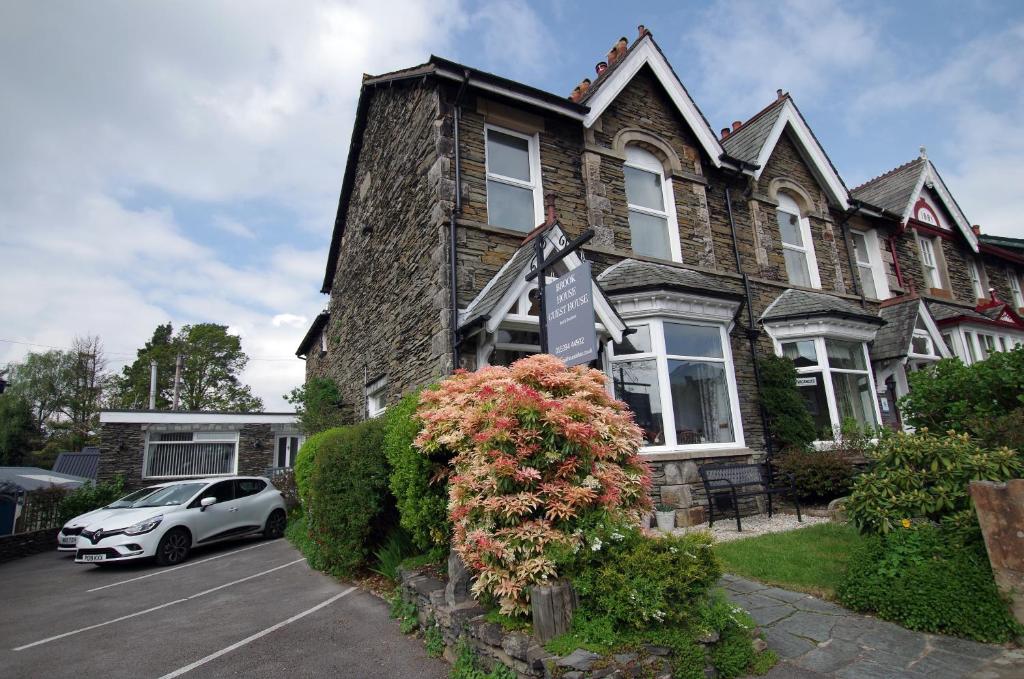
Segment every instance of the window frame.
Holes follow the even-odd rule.
[[[797,375],[810,374],[820,375],[824,382],[825,393],[833,435],[833,440],[821,439],[815,443],[827,443],[835,440],[841,433],[842,422],[838,409],[838,402],[832,377],[833,373],[853,374],[866,376],[872,391],[872,404],[875,420],[873,426],[878,428],[883,421],[877,395],[873,368],[868,347],[868,342],[862,339],[834,335],[812,334],[788,336],[781,338],[772,338],[776,355],[783,356],[782,344],[813,340],[817,359],[817,365],[796,367]],[[838,368],[833,368],[829,359],[826,344],[828,340],[860,344],[864,362],[865,370]]]
[[[983,281],[982,274],[983,268],[977,258],[968,256],[967,261],[967,265],[968,273],[976,299],[987,298],[987,292],[986,287]]]
[[[939,256],[936,251],[936,238],[925,236],[919,233],[917,235],[920,261],[922,268],[922,272],[926,285],[930,289],[946,289],[942,277],[941,271],[939,265]],[[931,258],[931,264],[928,263],[928,258]]]
[[[298,452],[302,445],[305,437],[298,433],[293,433],[289,434],[277,434],[274,439],[273,460],[273,468],[278,469],[285,469],[294,467],[294,463],[297,456]],[[279,465],[280,443],[282,439],[290,442],[291,439],[296,439],[296,444],[294,450],[289,450],[290,446],[286,447],[285,455],[287,463],[290,459],[291,464]]]
[[[383,414],[387,408],[385,402],[388,380],[386,375],[366,384],[365,389],[365,406],[368,419],[373,419]]]
[[[1020,277],[1012,268],[1006,268],[1006,275],[1011,292],[1011,294],[1015,308],[1019,309],[1024,308],[1024,295],[1021,288]]]
[[[485,172],[484,183],[488,225],[517,232],[528,233],[544,221],[543,196],[543,184],[541,170],[539,143],[539,133],[527,134],[489,123],[484,123],[484,152]],[[496,224],[491,221],[490,194],[487,185],[491,180],[514,187],[531,190],[533,195],[534,213],[534,225],[525,231],[506,225]],[[525,182],[519,179],[491,172],[490,168],[489,135],[491,131],[526,140],[528,144],[528,159],[530,168],[531,182]]]
[[[877,233],[874,229],[851,229],[851,242],[854,248],[854,261],[858,268],[858,275],[861,269],[867,268],[870,272],[876,295],[875,299],[882,300],[890,298],[890,292],[881,257],[881,248]],[[863,262],[858,258],[859,250],[856,246],[856,238],[857,234],[864,239],[867,261]],[[863,294],[863,281],[861,277],[861,291]]]
[[[239,461],[240,433],[236,431],[214,431],[191,430],[187,431],[147,431],[144,441],[142,479],[163,479],[167,480],[229,476],[238,475]],[[149,469],[151,465],[150,456],[150,450],[151,446],[182,444],[183,443],[231,443],[234,447],[231,471],[212,474],[199,474],[149,475]],[[183,434],[186,433],[191,434],[193,438],[188,441],[165,441],[153,440],[158,436],[165,434]],[[207,436],[198,440],[194,438],[196,434],[203,434]],[[212,438],[219,435],[221,438]]]
[[[802,253],[808,270],[809,287],[815,289],[821,289],[820,273],[818,268],[816,254],[812,237],[809,218],[805,216],[799,200],[793,195],[785,191],[779,191],[776,197],[776,227],[779,237],[779,241],[783,249]],[[786,243],[783,238],[781,228],[778,224],[778,212],[796,216],[802,239],[804,243],[803,247]],[[796,207],[796,214],[783,208],[781,199],[783,196]],[[800,287],[806,287],[792,281],[786,264],[787,280],[788,285]],[[785,266],[784,252],[783,258]]]
[[[675,262],[682,262],[680,236],[674,196],[674,188],[671,177],[665,173],[664,167],[653,153],[635,144],[626,146],[626,159],[623,163],[623,168],[627,167],[640,171],[658,175],[661,180],[661,188],[664,211],[660,212],[651,208],[630,203],[628,198],[629,192],[626,186],[628,181],[624,171],[623,184],[623,189],[626,196],[627,222],[629,212],[635,212],[646,215],[665,219],[669,246],[669,258]],[[629,160],[630,151],[643,153],[653,161],[649,166],[635,160]],[[656,256],[633,251],[637,256],[656,257]],[[632,238],[632,226],[630,232]]]
[[[732,450],[745,447],[745,440],[736,381],[735,366],[729,335],[730,328],[725,324],[670,315],[656,315],[630,318],[630,327],[648,326],[651,344],[651,351],[619,356],[615,355],[613,342],[607,344],[607,372],[610,378],[609,387],[614,397],[614,379],[612,371],[616,363],[649,360],[655,360],[658,380],[658,394],[662,408],[661,416],[665,443],[660,445],[643,445],[640,450],[641,454],[648,454],[679,451],[703,451]],[[727,390],[730,403],[729,411],[733,430],[733,441],[718,443],[678,444],[668,364],[669,360],[678,360],[722,364],[725,370]],[[722,358],[667,354],[664,326],[665,322],[716,328],[719,332],[722,351]]]

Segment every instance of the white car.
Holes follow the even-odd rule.
[[[133,492],[103,507],[75,517],[67,522],[58,534],[57,539],[59,552],[77,552],[77,537],[88,524],[101,521],[120,510],[131,508],[133,504],[162,487],[162,485],[153,485]]]
[[[185,561],[194,546],[256,534],[269,538],[282,537],[286,524],[286,510],[283,496],[265,477],[220,477],[208,479],[186,480],[163,484],[132,503],[131,507],[112,510],[88,521],[77,537],[75,563],[104,563],[154,557],[159,565],[174,565]]]

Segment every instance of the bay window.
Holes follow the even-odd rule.
[[[143,478],[167,478],[227,475],[237,473],[238,432],[154,432],[148,434],[143,469]]]
[[[863,341],[853,341],[824,337],[815,337],[780,342],[781,354],[793,360],[798,374],[797,384],[822,440],[833,438],[845,420],[851,419],[864,426],[876,426],[879,420],[866,346]]]
[[[626,162],[623,169],[632,247],[634,254],[681,261],[681,257],[671,184],[671,180],[665,178],[661,162],[652,154],[635,146],[626,146]]]
[[[664,319],[647,319],[632,325],[637,331],[612,346],[610,361],[611,382],[616,396],[630,407],[644,435],[645,447],[652,449],[697,446],[708,448],[742,446],[742,429],[739,422],[738,402],[730,348],[725,326]]]
[[[795,200],[786,193],[778,193],[778,206],[776,215],[779,228],[788,280],[790,284],[807,287],[820,287],[820,280],[815,258],[808,219],[801,216],[800,209]]]
[[[485,129],[486,145],[485,160],[486,172],[488,224],[523,232],[531,231],[542,222],[543,204],[541,186],[541,175],[537,135],[530,136],[488,125]]]

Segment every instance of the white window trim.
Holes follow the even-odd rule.
[[[925,282],[929,288],[936,289],[944,289],[939,263],[938,256],[935,246],[936,238],[923,236],[919,232],[917,235],[920,258],[923,273],[925,278]],[[928,258],[932,260],[928,264]]]
[[[867,341],[857,337],[849,337],[833,335],[797,335],[782,337],[772,336],[775,353],[779,356],[783,355],[782,344],[800,341],[813,341],[818,359],[818,365],[811,367],[796,367],[797,375],[808,373],[821,374],[825,388],[826,401],[829,409],[829,415],[834,437],[838,437],[841,433],[842,422],[839,418],[838,407],[833,383],[831,375],[833,372],[864,375],[868,378],[872,394],[872,403],[875,416],[875,426],[881,426],[882,419],[876,391],[876,384],[873,368],[867,346]],[[866,370],[860,370],[831,368],[825,343],[827,339],[860,343],[865,361]],[[815,441],[816,444],[827,443],[832,441]]]
[[[366,385],[365,389],[366,397],[366,411],[368,418],[374,418],[382,414],[386,411],[386,406],[384,403],[384,393],[388,384],[387,377],[382,377]]]
[[[779,241],[783,248],[803,254],[807,265],[810,282],[810,287],[817,289],[821,288],[820,274],[816,259],[816,254],[811,234],[809,218],[802,215],[799,209],[799,201],[787,195],[789,199],[796,203],[798,208],[797,217],[804,246],[802,247],[786,243],[782,238],[781,229],[778,225],[776,217],[776,227],[779,233]],[[784,209],[780,205],[776,207],[776,211],[792,215],[793,213]],[[789,282],[789,273],[787,267],[787,282]],[[790,282],[791,285],[796,285]]]
[[[543,192],[539,146],[539,133],[529,135],[488,123],[484,125],[485,179],[485,191],[487,195],[488,223],[496,227],[517,230],[507,225],[493,224],[490,220],[489,192],[486,191],[486,182],[491,180],[508,185],[531,190],[533,194],[534,212],[535,216],[533,228],[544,222]],[[491,130],[522,139],[527,140],[531,180],[528,182],[491,172],[489,168],[488,134]]]
[[[627,161],[622,165],[641,171],[656,174],[661,178],[661,185],[663,197],[664,212],[633,204],[628,202],[628,191],[626,192],[627,198],[627,212],[634,211],[644,214],[666,219],[671,261],[682,262],[681,248],[677,215],[674,194],[674,189],[671,177],[667,176],[659,162],[657,168],[639,163]]]
[[[1006,277],[1007,277],[1013,299],[1014,306],[1019,309],[1024,307],[1024,294],[1022,294],[1020,279],[1019,275],[1013,270],[1008,268],[1006,271]]]
[[[976,299],[981,299],[987,297],[987,291],[982,278],[982,267],[980,263],[976,258],[968,256],[967,261],[968,274],[971,281],[974,294]]]
[[[298,452],[301,448],[306,438],[300,434],[296,432],[288,434],[278,434],[274,440],[272,463],[273,468],[289,468],[294,467],[294,463],[297,458]],[[287,440],[292,438],[297,438],[297,446],[294,452],[291,456],[291,464],[284,467],[280,467],[278,464],[279,443],[283,439]],[[290,452],[286,448],[286,453]]]
[[[239,461],[239,432],[212,432],[198,431],[180,432],[146,431],[143,453],[143,462],[142,479],[181,479],[200,478],[192,474],[180,475],[158,475],[150,476],[148,472],[150,445],[169,445],[182,442],[167,441],[166,442],[151,440],[153,434],[174,433],[187,433],[213,435],[220,435],[222,438],[214,438],[202,439],[203,443],[234,443],[233,466],[232,471],[220,474],[203,474],[201,478],[226,476],[238,475]]]
[[[877,233],[874,229],[864,230],[853,229],[852,233],[859,234],[864,238],[867,252],[863,253],[869,258],[866,263],[858,260],[855,253],[854,259],[859,268],[866,266],[870,268],[877,296],[876,299],[882,300],[888,299],[891,295],[881,258],[881,248]]]
[[[745,440],[735,375],[735,370],[729,335],[730,327],[721,323],[705,322],[672,316],[659,315],[630,318],[630,326],[649,325],[652,351],[615,358],[613,344],[608,344],[608,365],[611,370],[617,362],[648,360],[655,360],[658,374],[659,396],[661,402],[665,444],[641,446],[640,454],[653,454],[669,452],[732,450],[745,447]],[[668,368],[669,359],[674,360],[690,360],[702,362],[724,364],[735,441],[722,443],[677,444],[677,435],[674,425],[674,417]],[[718,328],[722,344],[723,358],[691,357],[667,354],[663,327],[665,322],[674,322]]]

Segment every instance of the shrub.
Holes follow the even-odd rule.
[[[941,437],[922,430],[915,434],[896,433],[883,436],[873,456],[875,461],[872,469],[855,480],[846,509],[852,521],[864,532],[888,532],[904,520],[922,516],[935,521],[970,521],[971,506],[967,483],[972,480],[1000,481],[1022,476],[1024,463],[1009,449],[983,450],[967,435],[950,433]]]
[[[406,559],[415,552],[409,535],[398,526],[389,533],[381,548],[374,553],[377,564],[373,571],[395,582],[399,580],[398,570]]]
[[[1004,446],[1013,450],[1019,454],[1024,454],[1024,405],[1001,415],[986,417],[975,417],[968,420],[966,429],[976,436],[980,445],[986,448],[999,448]]]
[[[826,502],[846,494],[850,487],[855,471],[853,464],[846,457],[831,450],[789,449],[773,461],[779,472],[784,475],[793,474],[799,500],[811,502]]]
[[[625,522],[637,522],[642,511],[650,508],[650,470],[637,454],[642,436],[625,404],[609,397],[604,373],[583,367],[569,368],[550,355],[535,355],[516,362],[510,367],[488,367],[473,373],[458,373],[441,383],[439,389],[422,392],[419,415],[425,426],[415,443],[428,456],[451,455],[455,475],[449,480],[450,514],[453,525],[453,546],[476,576],[472,587],[476,594],[496,597],[503,613],[527,613],[529,586],[558,575],[549,551],[553,547],[579,544],[574,532],[590,516],[600,513]]]
[[[303,385],[293,390],[283,398],[295,407],[299,427],[303,434],[309,436],[342,425],[344,421],[341,392],[334,380],[324,377],[315,377],[310,379]]]
[[[1005,642],[1024,632],[1010,614],[996,587],[984,548],[980,543],[965,545],[949,538],[947,533],[934,525],[925,523],[899,529],[884,535],[869,536],[853,554],[845,577],[838,590],[840,602],[854,610],[873,613],[911,629],[969,637],[982,642]]]
[[[391,491],[396,499],[401,525],[409,534],[417,547],[425,551],[440,547],[447,548],[450,541],[451,527],[447,512],[448,493],[447,489],[448,455],[444,449],[429,455],[417,449],[413,444],[421,429],[421,423],[415,416],[420,394],[414,393],[405,396],[398,404],[389,408],[385,416],[384,451],[391,468],[389,483]]]
[[[382,450],[384,426],[380,420],[369,420],[359,424],[335,428],[312,436],[301,449],[296,464],[296,477],[311,539],[316,543],[318,552],[327,571],[346,576],[364,563],[368,553],[381,542],[394,523],[393,500],[387,490],[387,465]]]
[[[58,518],[60,526],[76,516],[108,505],[126,494],[123,476],[117,476],[113,482],[100,482],[93,484],[86,484],[65,494],[58,504]]]
[[[796,385],[797,374],[792,359],[772,355],[760,358],[761,383],[761,402],[766,412],[770,432],[776,449],[796,448],[801,449],[809,447],[811,443],[819,437],[815,429],[815,424]]]
[[[899,408],[907,422],[917,428],[926,427],[935,431],[955,430],[961,432],[978,433],[971,429],[971,423],[985,422],[1002,416],[1024,406],[1024,347],[1018,347],[1011,351],[993,353],[985,360],[966,366],[957,359],[945,359],[924,370],[912,373],[908,376],[910,393],[899,400]]]

